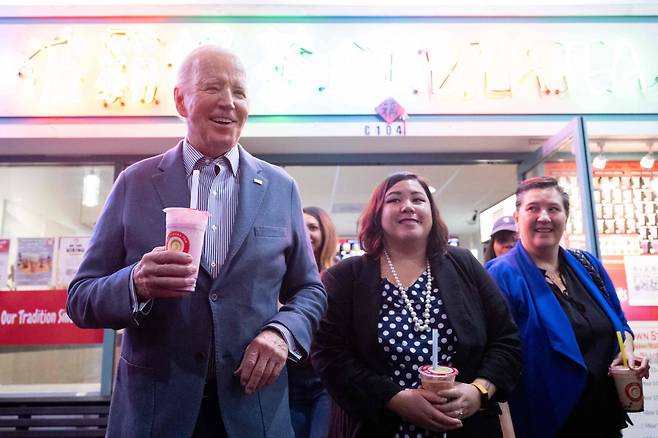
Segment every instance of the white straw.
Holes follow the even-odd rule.
[[[199,170],[193,170],[192,177],[191,193],[190,204],[190,209],[198,209],[197,203],[198,197],[199,175],[200,174]]]
[[[437,329],[432,329],[432,368],[435,369],[438,367],[438,359],[437,342],[438,334]]]

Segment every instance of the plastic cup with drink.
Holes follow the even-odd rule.
[[[191,199],[190,208],[178,207],[170,207],[163,210],[166,215],[166,236],[165,245],[167,250],[178,251],[189,253],[193,259],[192,263],[196,268],[195,276],[198,276],[198,272],[200,264],[201,255],[204,243],[205,232],[208,220],[208,212],[196,209],[197,204],[199,171],[194,169],[192,177]],[[194,291],[196,284],[194,284],[182,290]]]
[[[446,389],[451,389],[454,385],[455,379],[458,374],[458,370],[454,367],[438,365],[438,346],[437,348],[438,334],[437,329],[432,329],[432,364],[423,365],[419,369],[419,374],[422,388],[435,392]]]
[[[437,392],[443,390],[452,388],[454,385],[455,379],[458,374],[458,370],[456,368],[447,366],[440,366],[434,367],[430,364],[420,366],[419,372],[422,388],[430,391]]]
[[[643,384],[641,376],[628,366],[628,361],[623,341],[621,331],[616,332],[622,358],[622,365],[612,366],[609,371],[614,380],[620,402],[625,411],[630,412],[642,412],[644,409]]]
[[[614,380],[620,402],[625,411],[630,412],[640,412],[644,411],[644,407],[643,386],[642,377],[637,374],[634,370],[622,365],[610,367],[609,371]]]

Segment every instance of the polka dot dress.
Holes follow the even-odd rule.
[[[405,307],[397,287],[384,278],[382,290],[382,307],[380,311],[378,327],[378,341],[386,356],[393,381],[405,388],[416,388],[420,386],[418,371],[420,366],[431,362],[432,347],[431,332],[418,332],[414,330],[408,311]],[[450,365],[457,345],[457,338],[451,326],[444,308],[439,290],[433,282],[433,290],[430,298],[432,305],[430,312],[430,328],[438,328],[438,358],[440,364]],[[408,296],[415,308],[416,313],[421,317],[424,307],[424,295],[427,279],[426,270],[407,291]],[[445,435],[430,432],[403,421],[394,437],[401,438],[432,437]]]

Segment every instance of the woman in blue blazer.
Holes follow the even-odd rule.
[[[542,176],[525,180],[518,186],[515,217],[521,239],[510,252],[489,262],[486,267],[507,298],[521,334],[524,372],[522,380],[510,397],[509,404],[517,437],[620,437],[628,419],[618,399],[612,378],[608,374],[608,368],[621,362],[615,331],[622,332],[629,362],[639,375],[648,377],[648,361],[633,354],[633,336],[610,278],[599,261],[584,251],[567,251],[559,247],[570,209],[568,196],[554,178]]]

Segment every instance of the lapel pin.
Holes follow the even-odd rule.
[[[263,183],[264,182],[260,179],[256,178],[254,178],[253,182],[259,185],[262,185]]]

